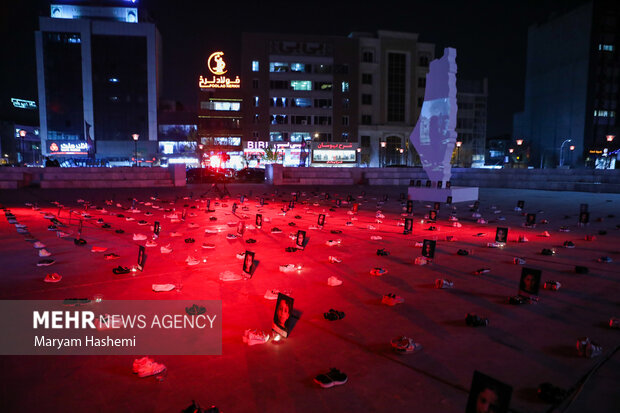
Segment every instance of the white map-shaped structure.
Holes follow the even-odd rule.
[[[443,57],[433,60],[430,64],[430,70],[426,77],[426,86],[424,100],[419,119],[413,131],[410,136],[410,140],[419,154],[423,167],[431,181],[436,182],[441,181],[446,182],[450,180],[451,174],[451,158],[456,142],[457,134],[455,130],[457,121],[456,78],[457,69],[456,60],[456,50],[452,48],[445,48]]]

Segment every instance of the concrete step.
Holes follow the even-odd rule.
[[[132,180],[155,179],[166,179],[170,178],[170,174],[166,171],[159,171],[151,173],[111,173],[89,174],[57,172],[43,173],[43,180],[47,181],[56,180],[99,180],[103,179],[110,180]]]
[[[172,179],[155,179],[133,180],[92,180],[65,180],[43,181],[41,183],[41,188],[138,188],[161,187],[173,187],[174,185]]]
[[[17,180],[0,180],[0,189],[17,189],[21,186]]]
[[[304,185],[353,185],[355,181],[351,178],[334,178],[330,177],[328,178],[322,177],[324,178],[300,178],[298,183]]]

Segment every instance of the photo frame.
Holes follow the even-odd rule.
[[[524,209],[524,204],[525,204],[524,200],[519,200],[517,203],[517,207],[521,209]]]
[[[349,194],[348,196],[347,194],[347,199],[346,199],[349,204],[353,199],[353,197]]]
[[[437,241],[433,240],[424,239],[422,249],[422,256],[429,259],[434,259],[436,246],[436,242]]]
[[[534,227],[536,224],[536,214],[532,213],[528,213],[526,216],[526,221],[525,225],[529,227]]]
[[[412,218],[405,218],[404,232],[402,232],[406,235],[410,234],[412,232],[413,220]]]
[[[259,202],[260,204],[260,206],[264,206],[264,197],[261,197]]]
[[[298,230],[296,238],[296,243],[297,247],[303,248],[305,244],[306,238],[306,231],[300,230]]]
[[[450,189],[451,187],[451,181],[446,181],[445,186],[446,189]]]
[[[426,188],[431,188],[432,186],[432,182],[429,180],[427,180],[426,183]]]
[[[511,386],[478,371],[474,371],[472,382],[466,407],[465,413],[491,412],[496,413],[508,413],[513,389]]]
[[[325,218],[326,218],[325,214],[319,214],[317,221],[317,225],[320,227],[323,227],[325,223]]]
[[[232,213],[235,214],[238,207],[236,202],[233,202],[232,207]]]
[[[497,227],[496,230],[495,238],[495,242],[498,243],[505,244],[507,241],[508,232],[508,228],[504,227]]]
[[[359,210],[359,203],[353,203],[352,208],[352,212],[357,213]]]
[[[440,189],[442,188],[443,182],[441,181],[437,181],[437,188]]]
[[[409,184],[410,188],[411,187],[415,186],[415,181],[414,179],[410,179]]]
[[[144,269],[146,258],[146,253],[145,246],[140,245],[139,248],[138,253],[137,264],[137,268],[142,272]]]
[[[420,180],[416,180],[415,186],[417,187],[421,187],[422,181]]]
[[[452,196],[447,196],[446,203],[447,205],[451,205],[453,201],[453,200]]]
[[[341,201],[342,200],[338,199],[336,201],[336,206],[339,207],[341,206]]]
[[[538,296],[539,290],[540,289],[541,275],[542,274],[541,270],[523,267],[521,272],[521,276],[519,284],[519,294],[525,296]]]
[[[185,221],[187,214],[187,210],[188,209],[184,208],[182,213],[181,220],[184,221]]]
[[[243,221],[239,221],[237,225],[237,233],[240,237],[241,236],[244,234],[245,228],[245,222]]]
[[[433,209],[437,211],[441,210],[440,209],[441,203],[439,202],[434,202],[434,204]]]
[[[250,275],[252,275],[254,269],[255,253],[255,252],[248,251],[246,250],[245,252],[242,270],[246,273]]]
[[[579,215],[579,224],[584,225],[588,224],[590,219],[590,213],[588,212],[581,212]]]
[[[262,219],[262,214],[257,214],[256,213],[255,224],[257,228],[261,228],[262,227],[263,217]]]
[[[154,236],[157,237],[159,236],[161,228],[160,222],[159,221],[155,221],[154,223],[153,230]]]
[[[432,210],[430,211],[429,212],[429,221],[436,222],[437,218],[437,212],[436,210]]]
[[[289,336],[292,326],[292,322],[294,299],[286,294],[278,293],[273,319],[272,330],[276,333],[285,338]]]

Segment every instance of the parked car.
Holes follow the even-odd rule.
[[[225,182],[229,182],[231,179],[223,172],[215,169],[209,168],[193,168],[187,170],[186,175],[186,179],[188,183],[204,183]]]
[[[237,171],[235,176],[238,181],[262,183],[265,179],[265,170],[260,168],[247,168]]]

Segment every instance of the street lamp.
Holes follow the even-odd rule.
[[[516,142],[517,145],[520,146],[523,144],[523,139],[517,139]]]
[[[463,142],[461,141],[456,141],[457,153],[457,168],[460,164],[460,149],[462,145]]]
[[[563,166],[563,148],[566,143],[572,142],[572,140],[571,139],[567,139],[562,142],[560,150],[560,166]]]
[[[616,135],[606,135],[606,138],[607,142],[612,142],[614,140],[615,136]]]
[[[511,155],[514,151],[514,149],[513,148],[509,148],[509,152]]]
[[[20,129],[19,131],[19,135],[21,139],[21,161],[25,163],[25,148],[24,144],[25,138],[27,134],[27,131],[23,129]]]
[[[135,146],[134,150],[135,156],[135,164],[136,168],[138,166],[137,149],[137,143],[139,138],[139,134],[135,133],[137,134],[132,134],[132,137],[134,141]]]
[[[385,157],[386,159],[385,152],[386,144],[388,144],[384,141],[381,141],[380,143],[381,149],[382,147],[380,157],[384,158],[383,159],[383,161],[381,163],[381,167],[384,167],[385,165]]]
[[[358,161],[357,159],[358,167],[361,166],[361,147],[358,147],[356,150],[357,156],[356,154]]]

